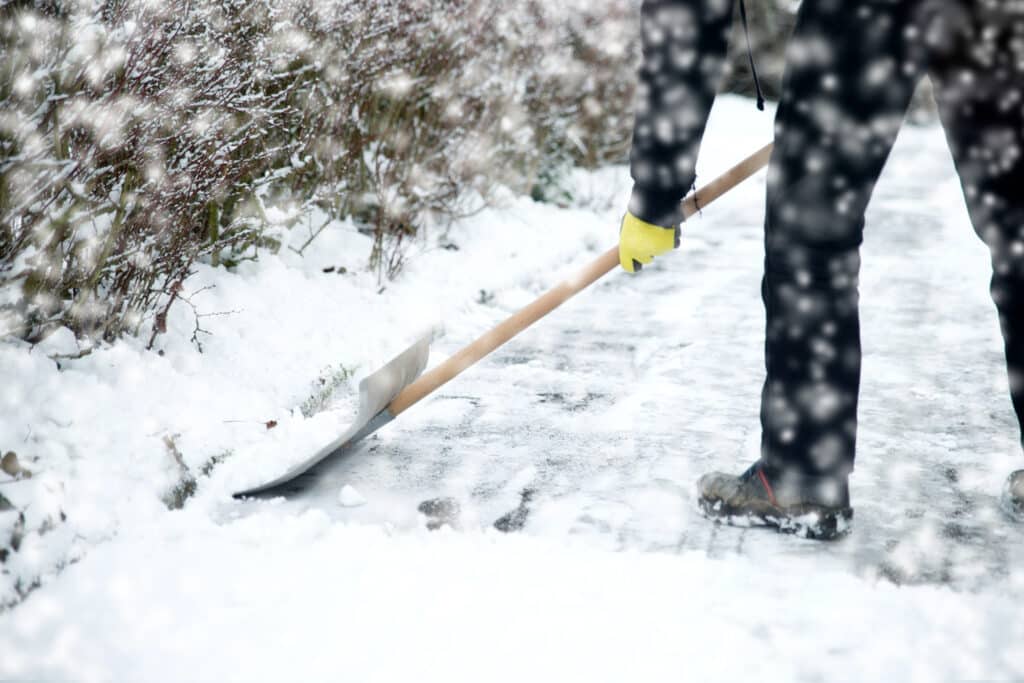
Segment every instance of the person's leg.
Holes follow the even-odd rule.
[[[765,272],[762,289],[766,312],[766,381],[762,392],[762,457],[740,477],[712,472],[698,483],[700,507],[711,517],[767,524],[822,539],[844,534],[851,514],[846,477],[853,468],[861,358],[858,306],[859,253],[866,207],[925,65],[917,33],[910,29],[916,3],[854,2],[847,0],[804,0],[788,50],[782,97],[776,119],[775,149],[770,163],[765,232]]]
[[[761,411],[763,432],[761,463],[772,470],[811,476],[845,476],[853,469],[861,359],[858,301],[859,251],[868,201],[893,144],[916,85],[925,67],[912,27],[913,3],[864,3],[841,0],[806,0],[801,8],[795,33],[787,52],[787,68],[776,123],[776,147],[771,160],[766,213],[766,260],[762,291],[766,310],[766,374]]]
[[[931,69],[942,121],[964,191],[973,227],[991,250],[993,269],[991,292],[998,310],[1004,339],[1012,400],[1024,436],[1024,9],[1010,10],[1007,3],[946,3],[943,13],[935,17],[929,32],[935,36]]]
[[[733,10],[732,0],[645,0],[642,5],[642,33],[643,63],[640,70],[631,161],[632,176],[635,183],[629,206],[631,214],[653,225],[668,226],[679,225],[683,220],[681,199],[694,183],[696,161],[706,123],[723,73]]]

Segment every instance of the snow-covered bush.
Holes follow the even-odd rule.
[[[67,324],[82,335],[111,338],[126,331],[137,332],[151,313],[156,331],[196,257],[230,247],[240,250],[260,240],[253,214],[239,209],[268,179],[268,170],[283,164],[312,132],[304,123],[306,112],[297,104],[302,74],[275,59],[271,45],[274,14],[266,3],[230,2],[200,3],[172,0],[165,2],[58,3],[41,10],[9,10],[2,24],[4,59],[2,140],[5,160],[0,168],[4,199],[0,203],[0,272],[8,291],[12,282],[20,283],[20,297],[5,302],[7,331],[35,340],[56,324]]]
[[[315,203],[333,218],[351,217],[376,238],[371,260],[383,277],[398,272],[402,244],[424,225],[442,223],[476,207],[499,185],[548,197],[565,167],[622,158],[628,146],[637,12],[632,0],[547,2],[480,0],[39,0],[0,7],[0,333],[36,341],[63,324],[81,336],[111,339],[125,333],[157,335],[198,258],[229,264],[279,245],[265,233],[267,204],[301,207]]]

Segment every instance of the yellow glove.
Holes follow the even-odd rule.
[[[667,228],[644,222],[627,211],[621,226],[619,251],[621,267],[632,274],[642,269],[642,265],[651,263],[653,258],[678,247],[680,242],[680,227]]]

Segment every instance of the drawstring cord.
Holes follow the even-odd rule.
[[[756,91],[757,99],[757,108],[762,111],[765,109],[765,98],[760,83],[755,64],[750,38],[747,15],[744,0],[739,0],[739,8],[741,20],[747,44],[749,61],[753,80]]]

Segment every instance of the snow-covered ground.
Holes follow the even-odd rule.
[[[43,585],[0,617],[0,679],[157,680],[676,680],[680,679],[857,680],[1014,679],[1024,676],[1024,527],[1004,518],[994,503],[1006,473],[1023,464],[1009,402],[995,312],[987,294],[988,254],[971,230],[940,129],[905,129],[871,207],[862,281],[865,356],[858,469],[852,481],[856,527],[850,539],[826,545],[766,532],[715,527],[695,512],[694,481],[707,469],[739,470],[755,457],[763,316],[759,300],[763,174],[726,197],[686,227],[683,247],[634,278],[617,272],[405,415],[327,471],[302,497],[238,502],[229,495],[302,458],[346,428],[358,379],[441,322],[431,362],[442,359],[611,245],[630,184],[624,167],[576,177],[577,206],[564,210],[518,198],[423,241],[400,278],[380,293],[374,276],[357,270],[368,244],[349,225],[333,225],[302,258],[286,250],[229,272],[205,267],[187,286],[202,317],[201,354],[191,340],[197,321],[190,306],[179,306],[156,355],[132,339],[58,365],[48,356],[74,350],[74,341],[60,334],[38,347],[0,343],[0,453],[12,450],[34,477],[17,481],[0,474],[0,493],[25,513],[25,537],[0,574],[0,603],[11,602],[39,577]],[[716,107],[704,146],[700,176],[709,179],[769,139],[772,121],[745,100],[724,97]],[[430,532],[416,505],[437,495],[457,499],[461,512],[453,527]],[[504,535],[490,525],[517,505],[525,487],[536,491],[524,530]],[[199,483],[184,509],[169,513],[164,501],[182,475],[178,456]],[[18,514],[0,511],[0,548]]]

